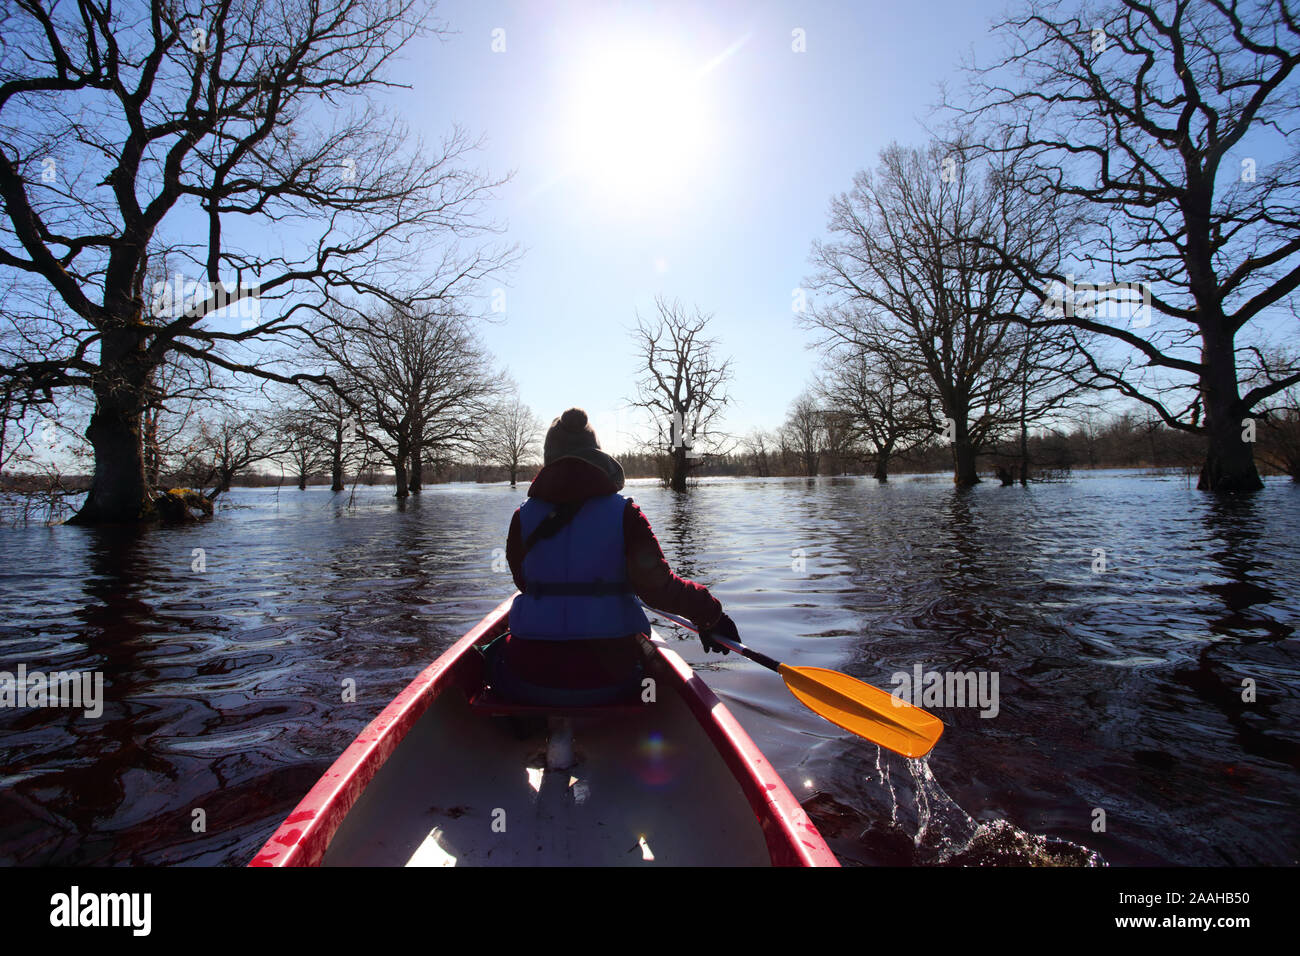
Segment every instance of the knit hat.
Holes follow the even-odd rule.
[[[553,421],[546,435],[544,446],[544,466],[563,458],[576,458],[587,462],[601,469],[613,483],[616,491],[624,487],[624,472],[619,462],[601,450],[595,433],[584,410],[575,407],[567,410]]]

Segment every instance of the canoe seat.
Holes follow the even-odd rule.
[[[646,705],[637,698],[597,705],[539,705],[518,703],[495,694],[488,686],[467,695],[468,706],[472,712],[483,715],[502,716],[545,716],[598,717],[643,712]]]

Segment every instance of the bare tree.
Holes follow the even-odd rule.
[[[202,406],[212,404],[223,389],[214,381],[213,367],[177,352],[172,352],[150,369],[144,395],[145,403],[141,416],[141,430],[146,480],[149,488],[158,488],[163,474],[176,460],[182,442],[193,417]]]
[[[178,476],[200,493],[209,502],[230,489],[236,476],[247,471],[255,464],[272,459],[283,453],[283,446],[276,441],[274,424],[268,415],[256,412],[250,413],[223,410],[206,418],[199,417],[189,453],[178,471]]]
[[[826,434],[824,412],[811,392],[805,391],[793,401],[786,421],[782,428],[785,439],[799,461],[804,476],[817,477]]]
[[[114,7],[106,0],[77,0],[59,5],[33,1],[7,5],[0,58],[0,269],[21,283],[28,300],[26,339],[48,344],[39,354],[11,352],[0,357],[0,373],[36,394],[69,387],[90,389],[97,405],[86,434],[96,450],[93,486],[76,521],[132,522],[154,516],[140,424],[152,371],[174,351],[224,370],[284,382],[321,380],[321,375],[279,368],[268,358],[270,342],[299,344],[307,329],[297,320],[344,294],[396,304],[399,285],[405,301],[437,301],[510,259],[510,250],[459,251],[457,239],[478,232],[481,204],[496,183],[462,166],[474,143],[456,129],[432,156],[408,145],[405,130],[371,103],[370,93],[391,86],[383,72],[410,38],[429,32],[426,5],[418,0],[177,0]],[[202,222],[201,241],[175,249],[180,272],[162,288],[145,289],[151,250],[170,226],[189,235]],[[296,240],[251,249],[237,239],[289,221]],[[414,290],[401,278],[416,272],[426,278]]]
[[[1290,477],[1293,482],[1300,482],[1300,396],[1288,392],[1286,401],[1278,403],[1262,421],[1260,448],[1260,456],[1263,461]]]
[[[742,440],[742,445],[752,461],[753,472],[759,477],[769,477],[772,472],[772,467],[770,457],[776,442],[769,433],[760,429],[755,429]]]
[[[936,429],[929,394],[919,390],[925,383],[914,381],[892,351],[873,349],[868,341],[853,346],[841,344],[830,349],[827,360],[829,368],[817,388],[827,408],[843,413],[851,437],[861,444],[864,456],[873,463],[875,480],[887,481],[890,460],[896,452],[926,441]]]
[[[540,447],[539,437],[543,431],[543,424],[516,393],[499,404],[493,412],[485,433],[483,451],[488,459],[506,468],[509,472],[511,488],[516,486],[518,474],[522,467],[536,460]]]
[[[332,363],[339,367],[348,386],[345,393],[356,406],[361,439],[394,468],[397,497],[404,498],[419,487],[419,477],[412,475],[411,464],[421,468],[424,454],[430,451],[445,458],[471,451],[480,439],[481,431],[499,394],[498,378],[490,368],[487,355],[461,315],[392,308],[370,316],[364,325],[348,325],[329,320],[317,338]]]
[[[1272,395],[1263,403],[1258,416],[1257,437],[1259,458],[1269,466],[1289,476],[1295,482],[1300,482],[1300,385],[1294,385]],[[1273,368],[1289,363],[1296,364],[1299,357],[1293,354],[1287,354],[1289,350],[1283,347],[1275,347],[1267,351],[1267,364]],[[1253,383],[1248,379],[1245,384],[1249,387]]]
[[[337,493],[345,490],[345,475],[348,469],[359,469],[363,454],[364,442],[360,437],[362,430],[358,427],[359,411],[355,385],[341,368],[331,363],[323,351],[318,351],[320,362],[333,384],[328,386],[311,383],[301,383],[302,400],[297,407],[306,425],[327,458],[321,467],[328,469],[330,476],[330,490]]]
[[[1099,462],[1101,441],[1103,430],[1103,423],[1100,415],[1095,408],[1085,408],[1075,417],[1076,425],[1073,435],[1077,442],[1083,445],[1086,463],[1089,468],[1096,468]]]
[[[35,387],[28,377],[15,371],[15,364],[40,362],[57,347],[63,332],[56,324],[42,324],[40,320],[48,313],[37,304],[35,313],[24,312],[25,306],[12,280],[0,292],[0,412],[0,473],[11,464],[30,465],[33,455],[41,445],[53,446],[48,437],[52,427],[69,416],[65,413],[80,396],[74,389],[70,398],[51,387]]]
[[[818,390],[818,402],[823,405],[822,415],[824,439],[824,449],[829,473],[840,475],[847,474],[851,463],[860,462],[863,457],[853,416],[844,409],[828,405]]]
[[[330,466],[332,449],[331,436],[322,434],[316,414],[316,408],[308,403],[298,407],[290,407],[277,416],[275,423],[278,442],[284,449],[283,456],[293,467],[299,490],[305,490],[312,475]]]
[[[22,464],[28,461],[38,442],[37,432],[40,421],[38,407],[27,395],[13,388],[12,383],[5,382],[0,394],[0,476],[12,464]]]
[[[963,110],[964,118],[990,121],[989,147],[1007,158],[1024,194],[1056,204],[1073,203],[1093,231],[1065,267],[1044,268],[1008,253],[1029,284],[1046,291],[1051,282],[1063,306],[1052,321],[1103,336],[1128,357],[1113,363],[1091,349],[1095,373],[1117,392],[1146,404],[1168,427],[1205,436],[1199,487],[1216,492],[1261,488],[1245,421],[1264,400],[1300,381],[1300,366],[1267,366],[1251,335],[1300,284],[1300,161],[1296,67],[1300,64],[1300,25],[1290,0],[1216,0],[1165,2],[1121,0],[1098,7],[1078,8],[1043,2],[998,25],[1013,45],[1010,54],[988,68],[972,71],[974,105]],[[1137,291],[1150,301],[1139,316],[1123,302]],[[1081,285],[1071,271],[1086,277],[1082,296],[1070,294]],[[1243,377],[1256,383],[1242,392]]]
[[[853,190],[832,200],[830,230],[836,239],[813,246],[817,288],[832,293],[834,304],[813,309],[804,320],[823,333],[823,347],[847,346],[890,357],[905,378],[924,382],[943,413],[945,437],[951,441],[955,483],[962,487],[978,484],[977,456],[1026,414],[1031,421],[1052,411],[1087,384],[1070,336],[1042,333],[1036,354],[1053,352],[1059,361],[1054,369],[1044,362],[1025,364],[1013,315],[1038,309],[1038,300],[987,245],[995,240],[1031,262],[1051,256],[1057,238],[1049,208],[1031,208],[994,172],[954,158],[961,148],[936,142],[924,151],[893,146],[883,150],[878,172],[855,175]]]
[[[440,313],[423,317],[431,327],[422,365],[416,365],[411,477],[417,491],[425,455],[439,472],[457,459],[475,454],[493,409],[501,401],[502,377],[492,368],[489,354],[477,337],[472,333],[463,315]]]
[[[660,450],[667,446],[669,462],[667,483],[675,491],[685,491],[689,472],[705,457],[700,448],[714,438],[714,425],[730,399],[725,389],[731,377],[731,363],[717,354],[718,342],[704,336],[711,318],[697,308],[690,312],[679,302],[656,297],[657,318],[649,322],[638,315],[633,333],[640,376],[637,382],[637,398],[630,403],[649,412],[657,426]]]
[[[798,457],[791,443],[791,437],[787,428],[781,427],[774,432],[777,457],[780,463],[781,474],[794,474],[798,464]]]
[[[85,423],[86,409],[66,403],[57,408],[51,401],[29,406],[6,389],[0,388],[0,491],[4,492],[0,505],[0,520],[26,525],[36,520],[49,525],[63,520],[71,511],[72,504],[86,490],[72,478],[84,473],[89,464],[88,448],[81,434]]]

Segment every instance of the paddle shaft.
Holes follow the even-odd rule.
[[[780,662],[739,642],[735,642],[715,635],[710,635],[710,639],[775,672],[780,672]],[[687,620],[675,615],[643,605],[646,609],[663,618],[698,634],[700,629]]]

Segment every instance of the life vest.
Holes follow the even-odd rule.
[[[623,528],[626,498],[616,493],[589,498],[571,519],[554,536],[537,539],[523,560],[524,591],[515,597],[509,616],[511,633],[520,638],[553,641],[619,637],[650,631],[650,625],[627,580]],[[520,531],[525,542],[540,522],[556,508],[552,503],[531,497],[520,508]]]

